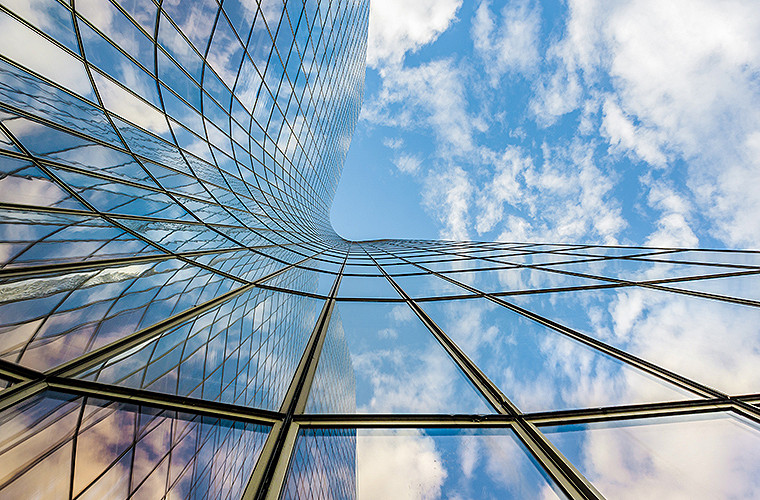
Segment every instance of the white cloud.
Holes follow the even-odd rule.
[[[623,112],[614,100],[609,97],[603,102],[603,118],[601,128],[602,135],[609,140],[612,150],[631,151],[644,161],[660,167],[666,163],[666,158],[658,146],[658,138],[655,131],[641,126],[637,127]]]
[[[576,0],[569,3],[570,16],[564,38],[550,49],[549,56],[556,68],[539,84],[532,106],[541,123],[552,123],[556,117],[584,105],[584,99],[596,100],[604,114],[601,130],[614,151],[627,151],[654,166],[662,166],[684,160],[687,166],[672,167],[686,170],[686,184],[693,195],[697,210],[710,221],[712,234],[732,245],[757,246],[760,242],[760,226],[753,217],[760,209],[760,191],[751,187],[760,177],[760,160],[756,152],[757,138],[760,133],[760,109],[755,105],[760,99],[757,75],[760,70],[760,11],[752,0],[735,0],[717,3],[706,0],[675,0],[667,3],[651,0],[622,1]],[[601,98],[593,96],[591,90],[610,86],[613,92]],[[585,97],[578,90],[578,84],[590,91]]]
[[[367,65],[376,68],[384,65],[401,64],[407,51],[414,51],[433,41],[449,27],[462,3],[462,0],[416,0],[412,2],[401,0],[381,0],[370,3],[369,34],[367,52]]]
[[[357,493],[359,498],[376,499],[431,499],[440,497],[443,483],[448,474],[443,466],[440,454],[436,448],[433,438],[425,435],[419,430],[362,430],[357,437]]]
[[[692,205],[684,196],[677,193],[675,189],[660,183],[651,181],[646,181],[650,186],[648,197],[648,204],[662,213],[656,223],[656,230],[647,237],[646,244],[654,246],[669,247],[695,247],[699,246],[699,241],[690,226],[689,221],[692,217]]]
[[[466,110],[468,106],[464,72],[450,58],[428,62],[415,67],[406,67],[394,66],[381,69],[382,87],[376,95],[370,97],[362,108],[362,118],[372,123],[408,129],[421,129],[433,133],[439,143],[439,155],[463,154],[473,149],[473,120]]]
[[[613,180],[595,165],[588,147],[576,142],[564,148],[552,149],[544,146],[543,162],[537,166],[531,157],[517,148],[508,148],[490,161],[496,168],[492,180],[486,181],[478,197],[478,205],[481,210],[477,217],[476,227],[480,235],[489,231],[505,218],[498,240],[505,241],[581,241],[592,239],[610,244],[616,243],[618,235],[626,225],[619,206],[612,195]]]
[[[541,18],[538,6],[530,7],[526,0],[509,2],[502,10],[500,23],[491,11],[488,1],[483,1],[478,8],[472,24],[471,33],[476,51],[484,63],[492,86],[496,86],[503,75],[510,72],[521,73],[531,72],[536,68],[539,61],[538,45]]]
[[[418,172],[422,163],[420,159],[416,156],[404,153],[403,153],[396,157],[393,161],[397,168],[403,173],[410,174],[414,174]]]
[[[383,139],[383,145],[395,151],[401,148],[404,144],[403,139],[396,137],[390,138],[392,137],[387,137]]]
[[[444,225],[440,233],[443,238],[455,240],[465,240],[469,238],[469,230],[470,224],[468,212],[473,190],[469,177],[466,171],[460,167],[452,167],[440,172],[433,172],[426,178],[423,193],[423,202],[426,208]]]

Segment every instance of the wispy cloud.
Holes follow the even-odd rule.
[[[760,161],[755,149],[760,131],[760,110],[754,105],[760,98],[757,75],[760,70],[760,13],[753,2],[739,0],[718,4],[707,1],[679,1],[663,3],[651,0],[628,2],[604,2],[593,0],[570,1],[565,36],[548,51],[555,68],[539,81],[532,106],[539,120],[549,123],[591,101],[603,114],[600,132],[609,142],[613,152],[629,153],[650,167],[686,170],[686,186],[680,196],[693,196],[698,209],[710,222],[710,233],[731,245],[760,245],[760,225],[746,215],[760,210],[760,192],[747,186],[760,178]],[[600,97],[591,91],[607,87],[610,92]],[[673,167],[680,161],[686,162],[686,166]],[[655,192],[648,200],[659,200]]]
[[[539,60],[540,10],[538,6],[532,6],[525,0],[509,2],[501,11],[500,17],[492,12],[490,4],[487,0],[480,3],[472,22],[471,34],[477,55],[482,59],[490,79],[491,86],[495,87],[503,75],[510,73],[526,73],[536,70]]]

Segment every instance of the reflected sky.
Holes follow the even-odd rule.
[[[231,299],[209,312],[198,316],[100,364],[78,376],[90,380],[178,395],[274,410],[279,409],[322,306],[322,300],[278,292],[254,289]]]
[[[49,392],[34,396],[0,414],[3,432],[0,436],[0,498],[66,498],[91,499],[162,498],[166,496],[181,498],[240,497],[269,431],[267,427],[143,407],[131,404],[115,403]]]
[[[336,352],[325,352],[325,359],[320,359],[315,376],[315,384],[335,384],[336,379],[353,375],[355,379],[355,406],[358,413],[489,413],[493,412],[430,332],[405,303],[356,303],[340,302],[336,305],[325,346],[335,346]],[[338,408],[312,403],[313,410],[330,413],[347,411],[345,404]],[[349,357],[350,362],[329,362],[337,355]],[[336,384],[334,389],[338,390],[346,384]],[[335,364],[344,367],[336,373]]]
[[[551,440],[607,498],[636,499],[647,498],[700,499],[728,498],[737,499],[756,498],[760,485],[760,430],[757,425],[732,414],[712,414],[707,414],[543,428]]]
[[[434,499],[438,498],[483,499],[565,498],[531,459],[510,429],[301,429],[282,498],[322,498],[335,492],[334,498],[385,499]]]
[[[622,288],[584,292],[567,292],[511,298],[519,305],[537,313],[551,317],[558,322],[699,382],[730,394],[752,393],[760,391],[760,338],[757,333],[760,322],[760,310],[754,307],[642,288]]]
[[[685,399],[688,394],[631,367],[487,300],[480,299],[423,303],[423,308],[522,412],[529,412]]]

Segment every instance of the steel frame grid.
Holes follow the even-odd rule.
[[[307,2],[284,1],[277,21],[267,20],[263,7],[257,4],[248,34],[239,33],[227,8],[231,1],[218,2],[207,43],[199,47],[159,1],[148,0],[156,12],[152,34],[117,1],[107,3],[152,44],[154,73],[72,3],[52,1],[70,16],[77,50],[3,5],[0,11],[83,65],[95,100],[82,97],[50,78],[26,69],[23,64],[0,54],[0,60],[101,113],[118,140],[112,142],[14,103],[0,101],[0,110],[132,157],[149,182],[133,181],[94,169],[90,171],[31,151],[4,123],[0,130],[17,150],[2,151],[0,157],[28,161],[85,209],[81,210],[2,202],[0,208],[23,215],[29,213],[69,214],[97,218],[155,249],[157,253],[0,268],[0,280],[41,278],[47,275],[174,260],[236,282],[239,286],[43,372],[0,359],[0,378],[12,383],[0,392],[0,410],[11,408],[44,390],[272,427],[243,494],[243,498],[278,498],[287,475],[300,428],[462,428],[499,427],[512,430],[562,491],[572,498],[601,498],[600,494],[539,430],[545,426],[727,411],[760,423],[759,394],[728,395],[642,359],[505,300],[506,296],[636,287],[759,308],[760,301],[668,286],[672,284],[760,274],[760,266],[726,263],[657,259],[686,251],[759,254],[745,251],[551,244],[380,240],[349,243],[333,233],[326,216],[343,159],[334,146],[342,131],[350,130],[358,117],[358,107],[345,100],[339,108],[329,106],[341,87],[334,82],[360,83],[361,55],[366,49],[367,3],[313,2],[314,16],[309,19]],[[278,411],[81,379],[76,376],[101,362],[123,354],[186,321],[213,310],[254,288],[321,300],[323,306]],[[491,415],[309,414],[304,411],[335,305],[340,302],[395,302],[407,304],[464,375],[497,412]],[[614,359],[693,393],[693,400],[530,413],[521,412],[419,305],[426,302],[483,298]],[[206,228],[235,246],[194,250],[171,250],[122,222],[126,220],[168,224],[172,219],[100,209],[88,201],[77,186],[70,185],[54,172],[70,172],[163,195],[192,219],[181,223]],[[600,282],[594,285],[485,293],[425,264],[476,261],[492,265],[468,272],[510,269],[561,274]],[[636,281],[552,268],[564,263],[525,264],[509,261],[509,257],[549,255],[573,257],[566,262],[637,261],[726,268],[726,272]],[[132,147],[114,119],[122,120],[151,140],[177,149],[185,167],[167,163],[162,167],[199,184],[208,196],[189,195],[164,184],[144,165],[155,160]],[[159,106],[91,61],[81,29],[85,26],[142,71],[156,85]],[[168,118],[169,139],[128,121],[106,105],[97,86],[94,73]],[[318,272],[318,260],[340,265],[328,296],[269,285],[265,282],[292,269]],[[363,275],[343,272],[348,264],[373,268],[392,285],[396,298],[337,297],[342,277]],[[405,276],[434,276],[466,291],[471,295],[412,297],[393,279],[404,276],[385,269],[386,261],[401,262],[420,271]],[[244,52],[232,88],[208,60],[219,22],[228,24]],[[181,147],[162,93],[169,93],[199,114],[203,122],[203,135],[176,121],[183,131],[208,144],[210,160]],[[272,106],[261,123],[253,111],[241,124],[235,112],[239,79],[244,62],[250,61],[260,79],[256,98],[267,94]],[[209,256],[219,257],[240,251],[280,268],[253,280],[194,259]],[[160,38],[159,22],[167,23],[202,62],[199,81]],[[159,55],[176,66],[200,93],[197,107],[158,75]],[[262,70],[248,50],[257,20],[263,24],[271,45]],[[210,222],[187,204],[193,202],[224,213],[230,222]],[[239,241],[228,231],[243,227],[267,243],[252,245]],[[229,106],[221,102],[212,87],[206,87],[206,73],[229,94]],[[230,156],[213,142],[211,124],[230,141]],[[215,106],[228,116],[225,130],[204,107]],[[202,178],[195,169],[199,162],[216,169],[219,176]],[[233,138],[235,125],[248,133],[248,147]],[[307,118],[319,131],[292,123],[293,116]],[[221,168],[225,157],[233,161],[237,174]],[[326,83],[322,68],[340,67]],[[331,170],[318,170],[311,149]],[[305,46],[298,45],[302,22],[306,25]],[[293,57],[300,63],[294,75],[287,70]],[[280,73],[271,84],[266,80],[271,68]],[[611,249],[630,251],[627,255],[604,254]],[[239,206],[227,204],[221,196],[231,195]],[[243,174],[248,161],[254,185]],[[253,136],[254,126],[264,134],[260,142]],[[312,59],[308,70],[302,65],[307,53]],[[28,244],[28,250],[46,239],[47,235]],[[281,33],[288,40],[287,47],[278,45]],[[302,92],[297,89],[300,75],[305,79]],[[270,251],[289,249],[288,257]],[[311,34],[319,24],[317,41]],[[288,153],[292,140],[296,153]]]

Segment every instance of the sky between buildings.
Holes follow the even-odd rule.
[[[607,244],[758,248],[760,240],[760,14],[756,1],[648,0],[621,1],[599,0],[542,1],[376,0],[372,3],[364,105],[331,214],[338,233],[350,239],[401,237],[521,241],[584,242]]]

